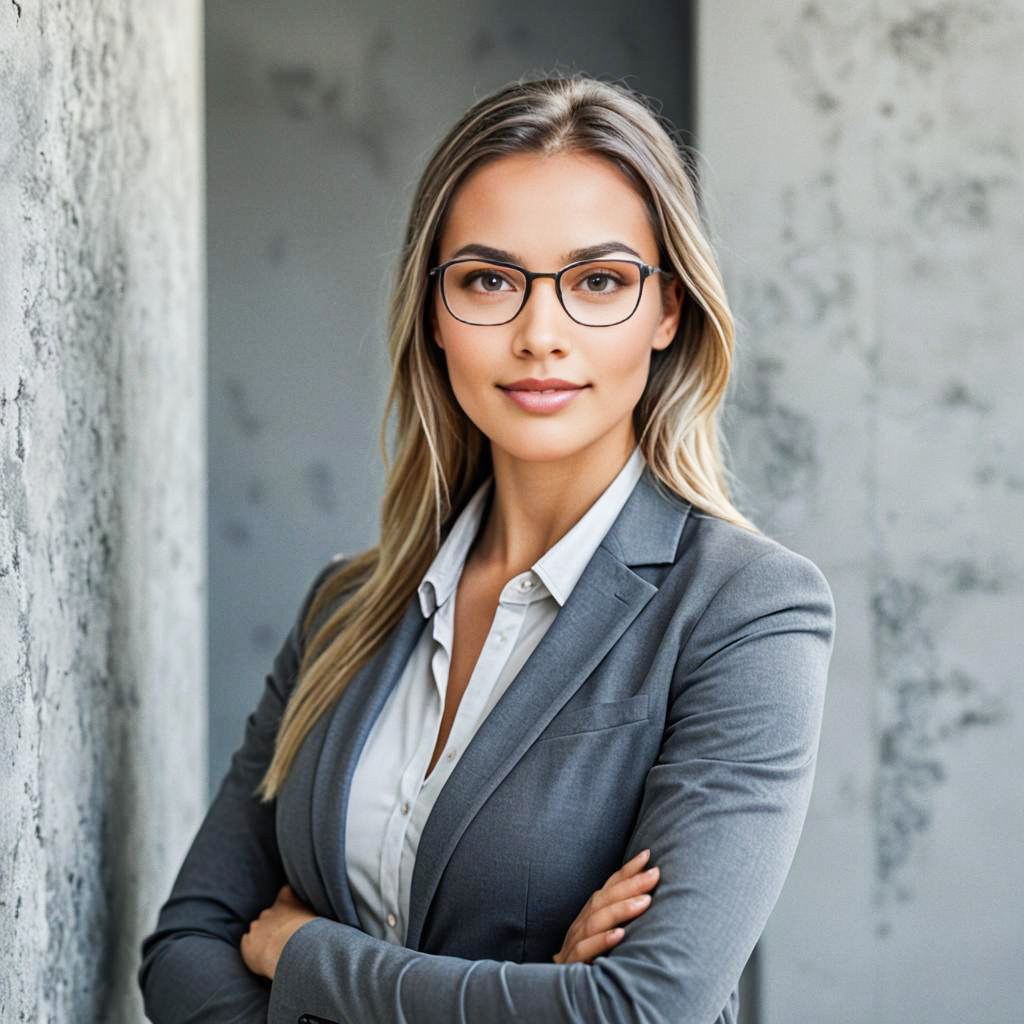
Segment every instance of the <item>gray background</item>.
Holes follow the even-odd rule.
[[[711,208],[732,300],[744,324],[732,432],[747,508],[767,531],[816,560],[833,585],[838,622],[814,796],[793,870],[761,943],[762,1018],[772,1024],[871,1022],[1004,1024],[1022,1019],[1020,985],[1024,948],[1024,801],[1021,797],[1024,523],[1024,421],[1020,399],[1024,367],[1024,188],[1022,184],[1024,19],[1020,3],[738,3],[702,4],[698,122]]]
[[[743,1024],[1006,1023],[1019,1019],[1024,803],[1020,798],[1024,416],[1018,398],[1024,354],[1024,188],[1022,184],[1024,11],[1010,0],[963,3],[703,3],[691,52],[686,4],[461,6],[210,3],[204,37],[199,4],[18,3],[0,5],[0,760],[0,1019],[139,1021],[134,959],[258,693],[306,582],[329,554],[372,544],[382,481],[378,437],[387,367],[382,343],[386,295],[413,183],[433,143],[476,96],[524,73],[577,69],[625,80],[655,98],[701,149],[702,178],[740,334],[727,423],[744,508],[773,536],[817,561],[833,585],[839,619],[814,798],[790,878],[744,979]],[[209,348],[205,300],[204,195],[209,247]]]

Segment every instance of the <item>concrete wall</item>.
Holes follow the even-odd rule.
[[[201,207],[202,90],[200,5],[196,2],[99,4],[76,0],[0,3],[0,913],[0,1021],[137,1023],[143,1017],[134,982],[138,948],[205,806],[206,747],[204,349]]]
[[[814,799],[795,866],[762,943],[761,1007],[764,1024],[979,1022],[1004,1024],[1021,1019],[1020,959],[1024,941],[1024,888],[1020,863],[1024,826],[1020,781],[1024,592],[1024,417],[1019,396],[1024,373],[1024,105],[1024,11],[1013,2],[725,2],[700,5],[698,135],[732,301],[742,321],[732,434],[746,507],[772,533],[818,561],[834,585],[839,621]]]
[[[523,74],[578,69],[626,81],[658,99],[680,129],[691,126],[689,7],[669,0],[645,3],[642,14],[611,1],[551,4],[545,0],[485,6],[449,1],[426,5],[409,0],[307,0],[287,5],[226,0],[209,6],[206,19],[209,300],[210,628],[210,796],[242,737],[243,723],[312,573],[335,551],[355,551],[376,543],[383,470],[377,442],[388,376],[385,343],[386,300],[414,184],[432,146],[475,98]]]
[[[744,506],[768,532],[817,560],[833,583],[840,619],[814,802],[792,874],[757,954],[759,998],[744,998],[750,1023],[1015,1021],[1022,910],[1019,858],[1024,819],[1019,793],[1022,535],[1024,421],[1016,395],[1024,364],[1022,108],[1009,99],[1020,92],[1024,15],[1011,3],[723,2],[701,5],[697,126],[709,206],[741,333],[729,425]],[[139,1021],[135,954],[206,805],[206,391],[202,235],[202,34],[198,4],[42,5],[0,4],[0,764],[0,1020]],[[298,10],[229,0],[209,11],[210,316],[210,507],[213,740],[211,787],[221,776],[307,577],[326,554],[372,543],[381,470],[376,444],[386,371],[382,334],[387,285],[412,184],[429,146],[474,96],[528,70],[570,65],[628,81],[663,100],[669,117],[689,128],[685,4],[651,3],[640,19],[615,6],[521,4],[516,9],[304,1]]]

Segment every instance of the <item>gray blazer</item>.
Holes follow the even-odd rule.
[[[345,873],[346,799],[360,748],[425,624],[415,592],[386,642],[310,732],[276,801],[262,806],[251,794],[269,760],[281,713],[293,685],[302,642],[299,624],[317,586],[345,562],[337,555],[314,578],[223,780],[142,949],[138,975],[147,1014],[155,1024],[292,1024],[586,1022],[735,1023],[739,977],[774,907],[792,862],[811,794],[835,624],[833,593],[816,564],[778,543],[707,515],[660,488],[647,468],[550,628],[466,748],[426,822],[415,861],[406,947],[363,933]],[[591,963],[553,964],[569,926],[589,896],[625,861],[647,846],[662,872],[649,909],[625,925],[624,939]],[[239,953],[240,937],[286,882],[319,916],[296,931],[283,950],[273,984],[248,972]]]

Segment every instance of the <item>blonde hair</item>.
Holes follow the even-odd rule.
[[[313,597],[301,628],[306,634],[323,611],[338,603],[303,648],[295,685],[281,720],[273,758],[256,791],[267,802],[277,794],[307,733],[396,626],[454,519],[492,469],[488,440],[457,405],[441,353],[432,342],[428,269],[435,264],[443,221],[462,180],[485,161],[509,154],[583,152],[603,156],[626,175],[645,202],[659,248],[660,266],[677,274],[685,289],[678,332],[668,347],[653,351],[647,387],[632,414],[640,449],[657,482],[707,514],[760,533],[732,504],[718,423],[733,360],[734,326],[721,275],[702,223],[696,187],[690,176],[686,147],[676,141],[674,129],[641,95],[624,86],[577,73],[514,82],[474,103],[437,146],[421,176],[413,200],[389,308],[388,351],[392,373],[380,438],[387,483],[381,506],[379,546],[344,561]],[[397,406],[394,465],[387,451],[387,425],[392,406]]]

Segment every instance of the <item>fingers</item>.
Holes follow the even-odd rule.
[[[660,868],[656,865],[602,890],[600,905],[607,905],[629,897],[649,892],[656,885],[660,878]]]
[[[591,913],[584,924],[584,935],[589,938],[608,932],[615,928],[636,918],[650,906],[653,898],[648,892],[637,896],[633,896],[613,902]]]
[[[605,884],[606,888],[609,884],[614,884],[625,878],[632,876],[642,868],[649,858],[650,854],[650,848],[641,851],[628,861],[619,869],[613,873]]]
[[[605,903],[601,906],[592,908],[579,923],[579,932],[581,937],[590,938],[611,930],[617,925],[624,925],[640,915],[651,904],[651,893],[641,893]]]
[[[644,870],[652,851],[648,848],[637,854],[611,875],[603,887],[594,892],[571,927],[562,951],[552,959],[557,963],[582,961],[587,962],[621,941],[625,931],[620,926],[642,914],[652,902],[651,892],[661,876],[658,866]]]
[[[624,934],[623,930],[619,928],[611,932],[607,931],[582,939],[575,944],[567,957],[563,960],[555,958],[556,963],[589,962],[595,957],[601,954],[621,940]]]
[[[645,858],[634,858],[638,863],[629,862],[624,869],[633,872],[612,885],[613,875],[602,889],[593,894],[584,913],[577,920],[579,940],[600,944],[612,929],[636,918],[648,908],[652,901],[651,891],[660,879],[660,870],[657,866],[643,871],[637,871],[645,862]]]
[[[591,899],[591,910],[597,910],[632,896],[636,896],[649,891],[656,885],[660,877],[660,870],[657,865],[640,872],[641,862],[632,872],[619,877],[622,872],[615,872],[600,890],[594,893]]]

